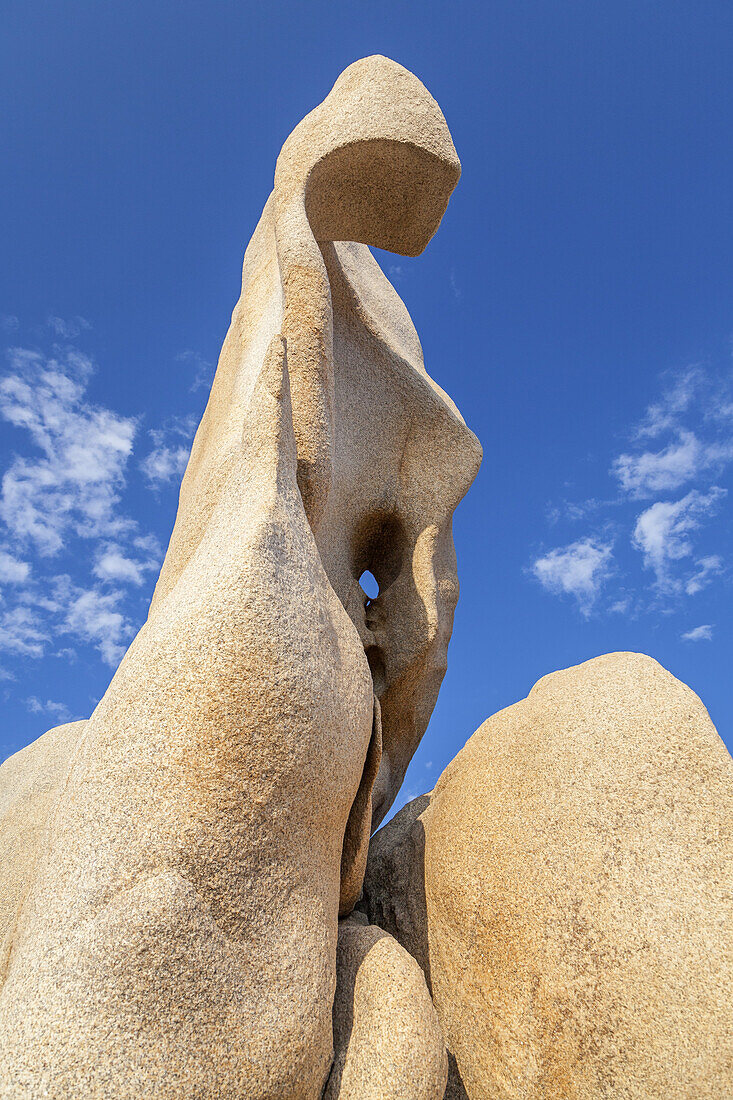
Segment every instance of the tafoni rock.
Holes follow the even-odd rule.
[[[414,256],[422,251],[437,228],[461,169],[441,110],[420,82],[398,64],[376,55],[349,66],[326,99],[292,133],[278,158],[274,189],[245,254],[242,289],[182,485],[178,515],[149,614],[92,717],[67,737],[68,760],[52,810],[45,792],[35,799],[46,829],[19,841],[0,972],[0,1096],[9,1097],[320,1098],[332,1065],[338,922],[359,898],[371,827],[389,808],[432,711],[445,667],[457,591],[451,515],[477,472],[481,449],[447,395],[428,377],[410,315],[369,252],[369,244]],[[348,951],[349,972],[389,976],[410,963],[398,945],[371,971],[372,950],[359,968]],[[422,1015],[426,1062],[436,1061],[438,1026],[425,990]],[[358,1087],[353,1037],[345,1063],[344,1100]],[[57,732],[26,751],[26,766],[42,766]],[[378,579],[380,594],[369,602],[358,583],[366,568]],[[431,1087],[414,1095],[440,1097],[443,1085],[438,1067]],[[377,1035],[359,1008],[359,1035]],[[19,764],[11,760],[2,771],[11,785]],[[410,988],[424,981],[412,968]]]
[[[733,763],[698,697],[648,656],[617,652],[542,678],[525,699],[487,720],[441,776],[433,792],[410,803],[372,839],[363,902],[369,917],[398,939],[425,971],[452,1058],[451,1096],[482,1100],[584,1100],[621,1097],[637,1100],[721,1100],[733,1085],[733,950],[731,916],[733,889]]]
[[[352,64],[285,142],[276,165],[274,187],[246,251],[241,292],[182,484],[177,518],[147,619],[90,719],[54,729],[0,767],[0,1097],[10,1100],[139,1100],[605,1100],[610,1097],[718,1100],[733,1094],[731,918],[731,762],[698,698],[647,656],[615,653],[542,679],[525,700],[493,717],[472,737],[429,794],[411,803],[375,836],[427,726],[442,681],[458,591],[451,516],[477,474],[482,450],[450,399],[428,375],[411,317],[368,249],[372,245],[414,257],[435,234],[461,170],[441,109],[414,75],[379,55]],[[368,569],[380,592],[369,600],[358,582]]]

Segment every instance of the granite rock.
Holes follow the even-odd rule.
[[[428,377],[410,316],[366,247],[371,243],[415,256],[434,234],[459,175],[459,163],[441,110],[415,76],[379,55],[350,65],[326,99],[293,131],[278,160],[272,193],[245,255],[243,285],[181,489],[178,516],[148,616],[91,718],[68,736],[76,741],[67,772],[38,810],[43,829],[18,841],[0,982],[0,1097],[172,1097],[311,1100],[320,1097],[332,1064],[338,917],[348,915],[359,895],[371,825],[387,811],[430,716],[442,677],[458,589],[450,518],[477,471],[481,449],[447,395]],[[358,583],[367,568],[377,577],[381,594],[370,602]],[[54,736],[46,735],[33,757],[54,753]]]
[[[0,861],[0,960],[9,948],[9,938],[33,876],[36,864],[48,841],[47,827],[59,794],[63,787],[73,753],[86,722],[78,721],[56,727],[0,764],[0,834],[2,857]]]
[[[370,919],[394,935],[423,966],[452,1058],[451,1095],[480,1100],[594,1100],[610,1097],[718,1100],[733,1088],[733,953],[730,924],[733,887],[733,763],[698,697],[648,656],[616,652],[541,679],[526,699],[488,719],[444,772],[432,793],[409,804],[373,838],[367,869],[364,906]]]
[[[338,945],[337,988],[334,1003],[334,1063],[323,1100],[443,1100],[447,1076],[447,1057],[441,1029],[421,970],[413,958],[390,936],[382,930],[368,924],[363,916],[356,914],[340,924]]]

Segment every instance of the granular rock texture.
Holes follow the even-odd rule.
[[[368,659],[381,708],[383,756],[372,796],[375,828],[391,805],[432,712],[444,673],[458,587],[451,523],[454,510],[477,473],[482,450],[451,400],[426,373],[420,341],[406,309],[366,245],[375,245],[413,256],[423,250],[436,229],[461,170],[446,123],[435,100],[412,74],[385,57],[374,56],[355,63],[342,74],[327,99],[298,125],[283,147],[277,163],[275,185],[245,254],[242,297],[235,308],[210,395],[182,484],[179,513],[151,607],[154,616],[195,553],[241,444],[242,426],[266,348],[276,332],[286,338],[296,444],[298,486],[327,578],[355,626]],[[368,569],[379,584],[379,597],[367,601],[358,581]]]
[[[252,1096],[317,1096],[331,1063],[331,1017],[343,839],[373,733],[372,680],[355,630],[325,578],[298,493],[284,345],[275,339],[261,370],[243,447],[191,567],[136,639],[94,715],[87,723],[56,810],[51,835],[16,925],[1,997],[0,1077],[7,1096],[80,1095],[240,1096],[243,1076]]]
[[[423,966],[454,1063],[451,1094],[477,1100],[595,1100],[612,1097],[717,1100],[733,1094],[733,944],[731,936],[731,897],[733,893],[733,764],[698,697],[648,656],[618,652],[543,678],[525,700],[488,719],[445,771],[432,794],[407,805],[372,841],[365,885],[368,918],[392,933]]]
[[[447,1077],[447,1057],[441,1029],[421,970],[413,958],[389,935],[377,927],[368,925],[364,916],[357,914],[340,924],[338,950],[338,979],[334,1007],[335,1059],[323,1100],[443,1100]]]
[[[9,946],[6,941],[13,928],[33,875],[39,854],[43,849],[47,826],[59,794],[64,784],[73,752],[85,723],[79,721],[65,724],[47,732],[44,736],[6,760],[0,768],[0,960],[4,957],[4,948]]]
[[[49,756],[47,799],[35,799],[36,823],[15,836],[0,983],[0,1095],[13,1100],[88,1096],[263,1100],[319,1099],[332,1065],[338,917],[350,913],[359,895],[371,825],[386,813],[428,721],[443,676],[457,590],[451,515],[478,470],[480,447],[446,394],[428,377],[411,318],[366,246],[374,244],[415,256],[435,232],[461,169],[439,106],[416,78],[387,58],[373,56],[348,67],[326,99],[293,131],[277,162],[275,186],[245,255],[243,286],[181,489],[178,517],[148,617],[90,720],[73,731],[68,773],[52,763],[58,730],[33,748],[34,761]],[[380,585],[379,597],[368,601],[358,579],[369,568]],[[12,809],[0,822],[4,840],[19,818]],[[15,757],[6,770],[19,775],[23,761]]]
[[[390,808],[432,712],[442,680],[458,590],[451,515],[477,473],[482,450],[450,399],[427,374],[413,322],[367,246],[416,256],[435,233],[461,170],[441,109],[418,80],[398,64],[378,56],[354,63],[283,144],[273,189],[245,254],[242,289],[183,481],[178,516],[148,616],[91,719],[51,731],[0,768],[0,1097],[10,1100],[140,1100],[453,1100],[599,1100],[609,1097],[711,1100],[733,1095],[731,951],[731,762],[698,698],[646,656],[616,653],[543,679],[524,701],[487,721],[445,772],[433,793],[412,803],[370,842],[370,833]],[[369,600],[359,582],[368,569],[380,592]]]

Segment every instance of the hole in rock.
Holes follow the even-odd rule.
[[[368,570],[364,570],[359,579],[359,583],[363,591],[368,598],[368,602],[377,598],[379,594],[379,585],[372,573]]]

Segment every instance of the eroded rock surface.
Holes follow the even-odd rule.
[[[68,773],[35,802],[39,826],[15,838],[7,879],[13,883],[0,976],[0,1095],[13,1100],[89,1096],[317,1100],[332,1068],[338,918],[350,912],[360,892],[370,828],[389,807],[428,721],[443,675],[457,592],[451,515],[478,470],[480,447],[446,394],[428,377],[408,313],[368,250],[369,243],[416,256],[435,233],[461,169],[441,110],[418,79],[379,55],[353,64],[285,143],[276,167],[275,186],[245,255],[243,286],[181,489],[178,516],[148,617],[91,718],[78,731]],[[366,568],[378,579],[380,594],[369,601],[358,582]],[[34,760],[55,754],[55,731],[33,747]],[[0,822],[2,833],[15,829],[12,813]],[[5,769],[12,776],[23,764],[16,757]]]
[[[429,719],[442,680],[458,591],[451,515],[479,469],[481,449],[448,396],[426,374],[420,343],[407,311],[369,251],[369,244],[416,256],[435,233],[461,169],[440,108],[412,73],[378,55],[353,64],[286,141],[276,167],[274,188],[245,254],[242,288],[181,489],[179,512],[148,617],[91,719],[51,731],[0,768],[0,1096],[12,1100],[143,1097],[188,1100],[390,1100],[440,1100],[461,1100],[601,1100],[609,1097],[722,1100],[733,1082],[731,915],[732,763],[697,697],[647,656],[615,653],[544,678],[524,700],[483,724],[429,795],[412,803],[369,843],[370,831],[389,810]],[[358,582],[365,569],[375,575],[380,594],[369,600]],[[363,916],[350,915],[361,890],[368,850]]]
[[[406,806],[371,842],[365,887],[368,918],[394,935],[423,966],[455,1066],[451,1088],[473,1100],[596,1100],[613,1097],[715,1100],[730,1094],[733,1081],[733,949],[730,918],[733,889],[733,763],[698,697],[648,656],[617,652],[543,678],[525,700],[488,719],[444,772],[433,793]]]
[[[441,1029],[421,970],[413,958],[389,935],[356,914],[339,925],[338,978],[334,1007],[335,1060],[323,1100],[443,1100],[447,1076],[447,1057]]]
[[[38,858],[44,849],[50,817],[67,776],[72,756],[85,723],[79,721],[64,724],[49,731],[42,737],[0,764],[0,960],[3,956],[3,946],[12,930],[32,879]]]

